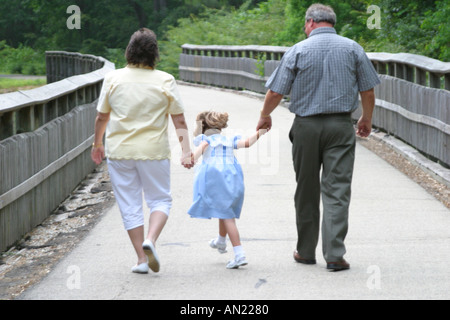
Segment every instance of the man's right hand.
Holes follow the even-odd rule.
[[[269,131],[271,129],[272,125],[272,120],[270,116],[266,117],[260,117],[259,122],[258,122],[256,130],[258,131],[261,130],[265,130]]]
[[[368,137],[371,133],[372,125],[370,120],[367,120],[361,117],[358,122],[357,125],[357,127],[356,134],[361,137],[364,138]]]

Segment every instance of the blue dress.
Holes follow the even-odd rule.
[[[233,152],[237,147],[237,143],[240,139],[240,135],[232,138],[216,134],[211,136],[199,135],[194,140],[194,145],[199,146],[203,141],[207,141],[209,145],[203,154],[202,162],[196,169],[193,191],[193,203],[188,212],[191,217],[196,218],[210,219],[211,218],[226,219],[239,218],[241,213],[244,197],[244,184],[242,168],[235,157]]]

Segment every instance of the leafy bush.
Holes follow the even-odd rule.
[[[20,45],[19,48],[13,48],[7,45],[5,41],[0,41],[0,58],[2,62],[0,66],[0,72],[7,74],[16,74],[39,75],[46,75],[45,52],[35,51],[34,49]]]
[[[127,63],[125,57],[125,49],[117,48],[107,48],[106,51],[104,58],[115,64],[116,69],[122,68],[126,66]]]
[[[165,40],[159,41],[160,49],[161,61],[158,68],[172,74],[177,77],[178,73],[179,54],[181,53],[181,46],[186,43],[202,45],[277,45],[276,37],[283,29],[284,25],[284,21],[283,17],[285,0],[268,0],[270,1],[260,3],[256,8],[250,9],[251,0],[247,2],[238,9],[231,8],[225,9],[216,9],[206,8],[199,16],[192,15],[188,18],[183,18],[178,20],[177,27],[170,27],[165,34]]]

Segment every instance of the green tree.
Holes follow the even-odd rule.
[[[443,61],[450,61],[450,2],[446,1],[440,1],[436,3],[436,10],[427,10],[424,14],[425,18],[421,26],[422,29],[430,33],[432,39],[426,43],[424,52],[427,56],[434,57]]]
[[[131,34],[140,27],[145,26],[155,31],[160,43],[162,60],[160,66],[176,72],[180,47],[183,43],[206,44],[249,44],[290,46],[306,38],[302,30],[306,11],[316,0],[131,0],[13,0],[0,0],[0,33],[1,49],[9,58],[30,56],[30,47],[42,57],[44,50],[64,50],[105,56],[120,65],[124,64],[123,53]],[[415,53],[446,61],[450,59],[450,2],[446,0],[324,0],[319,2],[333,6],[337,16],[336,32],[360,43],[367,51],[402,52]],[[81,30],[69,30],[66,25],[69,15],[66,11],[69,5],[78,5],[81,10]],[[369,5],[378,5],[381,10],[381,29],[369,29],[365,23],[371,14],[366,12]],[[15,63],[8,59],[8,66],[21,65],[22,61]],[[20,50],[11,55],[15,49]]]
[[[377,49],[389,52],[405,52],[426,55],[433,58],[440,59],[444,59],[445,55],[441,57],[441,52],[446,50],[441,47],[447,45],[450,37],[448,30],[449,18],[448,12],[449,5],[448,1],[444,0],[437,1],[433,0],[379,0],[374,2],[382,9],[382,28],[375,42]]]
[[[358,0],[341,1],[337,0],[324,0],[319,3],[331,6],[335,12],[337,17],[337,22],[335,27],[338,33],[344,36],[354,39],[365,39],[365,41],[375,38],[374,32],[369,32],[366,26],[366,21],[368,17],[367,8],[372,1]],[[302,30],[305,23],[305,18],[306,12],[310,5],[319,2],[314,0],[284,0],[286,3],[285,11],[286,27],[277,37],[277,42],[285,44],[293,44],[306,38]]]
[[[21,44],[28,45],[33,42],[38,35],[36,35],[36,30],[35,18],[33,15],[33,11],[27,6],[28,0],[16,0],[14,1],[0,0],[0,40],[4,40],[9,46],[17,47]]]

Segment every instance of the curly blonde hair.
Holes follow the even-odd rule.
[[[198,114],[196,119],[197,127],[194,132],[195,136],[202,134],[209,135],[219,132],[223,129],[227,127],[228,117],[228,113],[224,113],[213,111],[205,111]]]

